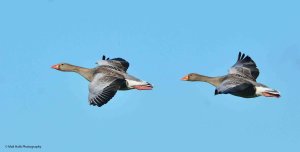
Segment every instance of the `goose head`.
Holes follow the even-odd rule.
[[[193,73],[191,73],[187,75],[182,78],[181,79],[181,80],[186,81],[198,81],[201,76],[199,74]]]
[[[75,67],[73,65],[66,63],[58,63],[60,64],[56,64],[51,67],[51,68],[61,71],[73,71]]]

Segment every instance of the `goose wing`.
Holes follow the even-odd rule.
[[[107,58],[103,55],[102,60],[97,61],[97,64],[101,66],[101,65],[103,66],[107,66],[113,69],[120,71],[126,72],[129,67],[129,62],[122,58],[115,58],[111,59]]]
[[[126,80],[111,76],[106,76],[100,73],[95,75],[94,79],[90,82],[89,87],[89,97],[88,97],[90,104],[96,106],[100,107],[108,102],[116,93],[120,88],[123,83],[125,83],[125,81]]]
[[[249,83],[246,81],[241,80],[241,79],[230,78],[224,81],[217,87],[215,91],[215,95],[218,94],[233,94],[241,92],[248,89],[251,89],[249,88],[254,86],[250,83]]]
[[[259,75],[259,70],[256,65],[254,61],[248,56],[246,56],[240,52],[239,53],[238,58],[236,63],[229,69],[229,74],[241,75],[239,76],[241,76],[255,81]]]

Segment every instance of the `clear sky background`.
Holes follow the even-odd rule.
[[[264,152],[268,151],[277,152],[300,152],[300,103],[299,99],[300,55],[300,3],[296,1],[262,1],[258,0],[244,1],[216,1],[159,1],[153,0],[145,2],[128,0],[124,1],[58,0],[11,0],[0,2],[0,57],[1,71],[0,80],[1,84],[0,121],[0,151],[32,151],[27,149],[6,149],[4,145],[41,145],[42,149],[34,151],[52,152],[56,151],[93,152],[180,152],[184,151],[193,152]],[[109,57],[122,57],[130,62],[129,73],[152,83],[155,88],[151,91],[119,91],[112,100],[101,108],[90,106],[87,101],[88,93],[88,82],[77,74],[60,72],[49,67],[62,61],[86,67],[94,67],[96,62],[104,54]],[[279,99],[262,97],[246,99],[228,95],[214,95],[214,87],[204,83],[182,82],[180,78],[191,72],[212,76],[224,75],[235,62],[239,51],[243,51],[254,59],[261,71],[258,81],[279,90],[283,96]]]

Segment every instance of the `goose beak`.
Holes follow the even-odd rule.
[[[55,64],[57,65],[53,65],[51,68],[58,70],[59,70],[59,64]]]
[[[187,75],[182,78],[181,79],[181,80],[186,81],[190,80],[189,79],[188,75]]]

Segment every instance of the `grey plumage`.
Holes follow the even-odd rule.
[[[239,51],[238,57],[236,62],[229,70],[228,74],[224,76],[218,77],[209,77],[193,73],[190,74],[182,78],[182,80],[193,81],[200,81],[207,82],[215,86],[216,86],[215,93],[215,95],[220,94],[231,94],[237,96],[248,98],[256,97],[262,95],[269,97],[280,97],[280,96],[279,92],[264,85],[260,83],[257,83],[256,80],[259,75],[259,70],[257,67],[255,62],[248,56],[240,52]]]
[[[118,90],[128,90],[132,89],[147,90],[152,90],[152,85],[146,82],[127,74],[127,70],[130,64],[125,60],[121,58],[116,58],[110,59],[103,55],[101,60],[97,62],[98,66],[90,69],[72,65],[70,64],[64,63],[53,65],[52,68],[62,71],[69,72],[75,72],[80,74],[90,82],[89,87],[89,95],[88,99],[90,104],[99,107],[107,103],[111,99],[112,99]]]

